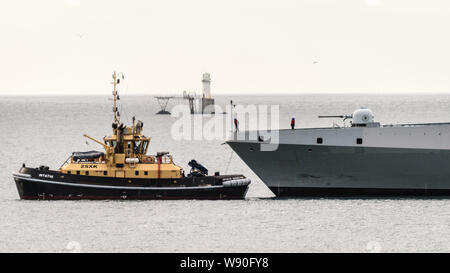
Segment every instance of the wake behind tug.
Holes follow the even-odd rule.
[[[117,199],[145,200],[158,199],[244,199],[251,180],[242,175],[208,175],[208,170],[193,159],[189,164],[192,168],[189,174],[185,175],[183,169],[175,164],[171,155],[167,152],[160,152],[155,155],[146,155],[150,138],[142,135],[143,123],[134,119],[132,126],[126,126],[120,122],[120,114],[117,107],[118,93],[116,88],[120,81],[118,75],[114,71],[113,78],[114,89],[113,93],[114,99],[113,111],[114,115],[113,134],[104,138],[102,142],[84,134],[84,136],[102,145],[105,151],[74,152],[66,162],[57,170],[50,170],[49,167],[43,166],[32,168],[23,165],[19,172],[13,174],[14,179],[21,199],[55,199],[72,200],[87,199],[94,200]]]

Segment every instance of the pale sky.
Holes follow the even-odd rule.
[[[222,0],[160,0],[0,0],[0,95],[41,94],[97,94],[110,95],[110,83],[112,70],[124,71],[127,80],[122,87],[130,94],[181,94],[183,90],[201,91],[200,79],[203,72],[211,73],[213,94],[237,94],[281,93],[292,94],[317,93],[375,93],[450,92],[450,1],[422,0]]]

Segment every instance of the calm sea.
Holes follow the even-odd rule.
[[[57,169],[73,151],[101,150],[100,146],[83,138],[83,133],[99,138],[111,133],[111,101],[105,96],[85,97],[0,97],[1,156],[0,161],[0,252],[262,252],[345,252],[450,251],[450,209],[450,199],[273,199],[273,195],[246,165],[225,145],[221,145],[224,139],[204,140],[174,140],[171,133],[172,124],[178,120],[174,117],[154,115],[160,108],[152,96],[122,96],[122,121],[130,120],[133,115],[144,122],[144,133],[152,138],[150,153],[170,151],[177,164],[188,170],[187,162],[193,158],[205,165],[209,170],[224,173],[242,173],[251,178],[252,182],[246,200],[238,201],[20,201],[11,174],[19,169],[23,162],[32,167],[44,164]],[[218,105],[226,106],[231,98],[237,104],[280,105],[280,127],[288,129],[291,116],[295,116],[298,127],[330,126],[333,121],[316,118],[320,114],[348,114],[362,106],[368,107],[374,112],[376,120],[382,123],[433,122],[450,121],[450,95],[303,95],[299,96],[240,96],[216,98]]]

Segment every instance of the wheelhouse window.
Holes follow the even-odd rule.
[[[134,147],[133,145],[134,151],[134,153],[137,154],[141,154],[141,142],[139,139],[138,141],[134,141]]]
[[[142,144],[142,153],[143,155],[146,151],[148,145],[148,141],[143,141]]]

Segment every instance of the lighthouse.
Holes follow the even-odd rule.
[[[214,113],[214,100],[211,96],[210,84],[211,82],[210,74],[208,73],[203,73],[202,78],[202,98],[199,99],[199,103],[201,103],[201,107],[197,108],[202,112],[199,113],[204,114],[210,114]]]
[[[203,91],[203,97],[209,99],[211,98],[210,84],[211,82],[210,74],[208,73],[203,73],[202,79]]]
[[[155,97],[160,105],[161,111],[156,114],[169,114],[171,113],[165,110],[170,99],[176,99],[181,98],[189,101],[189,106],[191,114],[215,114],[215,103],[214,99],[211,95],[210,82],[211,84],[211,78],[209,73],[203,73],[201,81],[202,83],[202,94],[200,95],[193,92],[188,93],[187,91],[184,91],[182,97],[170,96],[157,96]]]

